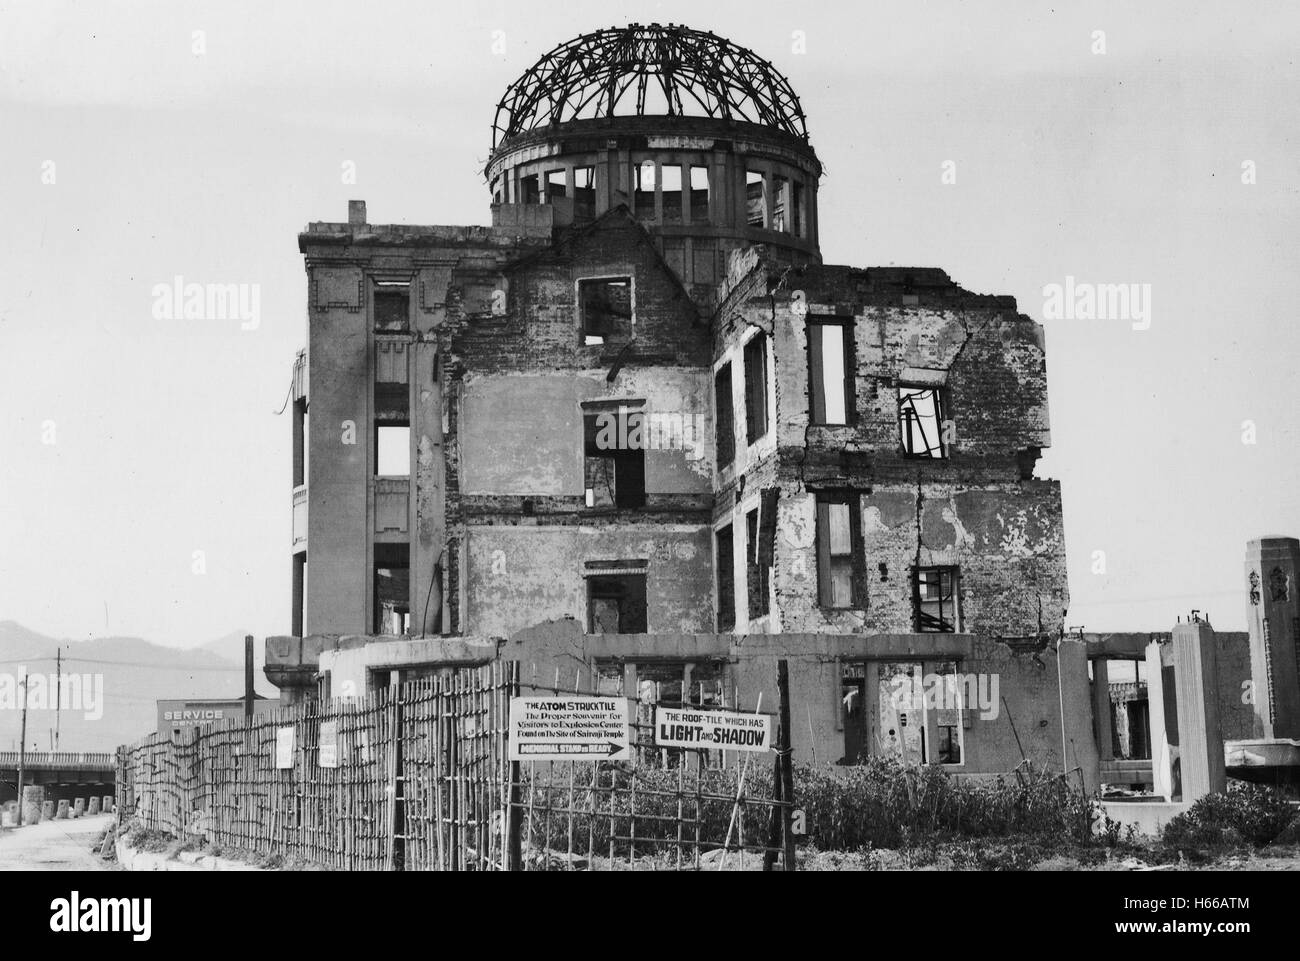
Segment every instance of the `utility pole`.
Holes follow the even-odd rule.
[[[28,675],[24,669],[23,680],[23,693],[19,761],[17,777],[17,823],[20,828],[23,824],[23,795],[25,771],[26,735],[28,700],[27,694],[28,688]]]
[[[56,723],[53,750],[58,751],[59,735],[59,726],[61,703],[61,647],[56,647]]]
[[[244,713],[245,719],[253,717],[253,707],[255,695],[254,684],[254,639],[252,635],[245,635],[245,682]]]

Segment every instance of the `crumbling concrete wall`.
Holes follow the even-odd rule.
[[[777,662],[784,658],[790,663],[792,743],[797,762],[823,764],[841,762],[845,753],[841,681],[843,664],[868,658],[897,661],[959,660],[964,671],[998,676],[997,695],[984,711],[973,709],[963,733],[964,763],[946,766],[956,776],[990,776],[1009,772],[1024,760],[1058,771],[1088,763],[1087,744],[1072,727],[1063,742],[1060,685],[1056,652],[1050,648],[1025,657],[998,641],[969,635],[719,634],[588,635],[571,619],[540,624],[515,633],[500,649],[501,657],[520,662],[524,678],[549,687],[558,675],[562,687],[578,683],[586,691],[601,664],[629,665],[634,679],[636,663],[723,661],[728,704],[749,711],[761,705],[765,712],[777,711]],[[1067,704],[1072,716],[1089,724],[1086,683],[1082,703]],[[1084,664],[1081,644],[1065,642],[1072,670]],[[1062,762],[1063,743],[1071,754]]]
[[[587,607],[585,566],[588,561],[609,563],[623,559],[646,560],[647,629],[670,634],[710,631],[713,619],[711,552],[707,530],[697,525],[567,525],[509,524],[474,524],[468,528],[467,613],[475,633],[508,636],[541,619],[576,617],[585,622]]]

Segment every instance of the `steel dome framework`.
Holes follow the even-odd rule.
[[[779,129],[806,141],[808,137],[802,105],[785,77],[757,54],[716,35],[676,25],[631,25],[584,34],[551,50],[510,86],[498,105],[493,125],[493,150],[520,134],[568,121],[620,116],[696,116],[749,122]]]

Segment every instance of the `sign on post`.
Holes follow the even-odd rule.
[[[338,721],[322,721],[319,729],[318,762],[319,768],[338,768],[337,732]]]
[[[765,752],[773,748],[772,719],[770,715],[684,708],[655,707],[655,745],[666,747],[682,747]]]
[[[509,761],[625,760],[630,758],[630,739],[628,723],[628,702],[626,698],[568,694],[513,697],[510,702]]]
[[[295,729],[291,726],[277,728],[275,759],[277,769],[292,769],[295,740]]]

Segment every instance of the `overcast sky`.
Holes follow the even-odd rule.
[[[167,644],[193,644],[239,629],[261,636],[289,631],[290,415],[274,416],[286,397],[294,352],[305,343],[305,275],[295,236],[311,220],[345,220],[348,198],[367,199],[371,223],[486,224],[489,198],[481,178],[495,103],[510,81],[551,47],[585,31],[630,22],[681,22],[724,35],[773,61],[800,95],[825,173],[820,196],[823,254],[828,264],[939,266],[971,291],[1015,295],[1022,311],[1046,323],[1053,443],[1038,472],[1062,481],[1074,626],[1159,631],[1196,606],[1221,629],[1244,628],[1243,548],[1250,537],[1300,534],[1300,426],[1293,386],[1300,336],[1297,254],[1300,11],[1293,4],[957,3],[537,3],[41,3],[0,6],[0,386],[0,616],[59,637],[133,633]],[[259,284],[261,323],[155,319],[152,288],[179,275],[187,282]],[[1044,288],[1072,276],[1076,283],[1151,285],[1149,330],[1125,320],[1044,319]],[[1254,422],[1255,444],[1243,443],[1243,421]]]

